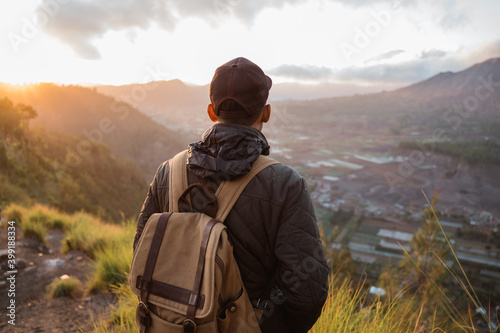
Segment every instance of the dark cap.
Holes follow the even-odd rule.
[[[216,70],[210,85],[210,98],[216,115],[230,119],[250,117],[260,112],[265,105],[272,85],[272,81],[262,70],[259,66],[247,59],[242,57],[238,57],[220,66]],[[241,105],[246,111],[231,111],[219,110],[221,103],[228,99],[232,99]]]

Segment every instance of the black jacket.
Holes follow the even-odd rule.
[[[285,296],[284,305],[272,304],[272,310],[261,326],[263,332],[307,332],[317,320],[327,296],[329,271],[320,239],[316,220],[311,200],[305,180],[291,168],[282,164],[277,164],[264,169],[252,179],[243,192],[226,219],[228,234],[234,246],[234,254],[242,275],[243,281],[251,299],[262,298],[274,275],[276,278],[276,284]],[[221,181],[225,179],[233,179],[249,172],[253,163],[260,154],[269,155],[269,147],[263,134],[256,129],[245,126],[222,124],[216,124],[204,133],[202,140],[189,146],[188,173],[189,183],[203,182],[215,192]],[[167,160],[158,168],[139,216],[134,248],[149,217],[154,213],[168,211],[168,178],[169,168]],[[193,200],[194,211],[202,211],[201,200]]]

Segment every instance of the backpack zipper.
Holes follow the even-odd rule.
[[[216,263],[219,267],[219,268],[221,271],[223,277],[224,277],[224,273],[225,269],[224,270],[224,265],[223,261],[218,254],[216,254],[215,259]]]

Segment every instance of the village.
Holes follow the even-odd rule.
[[[489,282],[494,282],[500,280],[500,243],[491,244],[500,230],[500,221],[497,211],[491,212],[476,205],[474,199],[467,198],[467,192],[458,201],[446,200],[445,196],[455,191],[438,175],[455,163],[450,157],[436,156],[429,165],[423,165],[411,175],[411,179],[402,187],[391,193],[389,185],[384,177],[384,173],[397,172],[398,166],[406,160],[404,155],[390,155],[386,151],[382,152],[347,149],[340,153],[316,143],[318,150],[302,150],[298,144],[295,149],[281,148],[279,142],[273,140],[275,147],[272,151],[274,157],[293,166],[297,171],[306,177],[315,207],[318,220],[330,248],[337,250],[348,248],[353,260],[361,264],[362,269],[372,273],[374,277],[389,263],[397,264],[411,249],[411,242],[415,233],[422,227],[424,209],[429,206],[425,198],[432,200],[434,183],[438,183],[444,190],[438,189],[440,197],[435,209],[440,224],[461,263],[479,279]],[[448,258],[445,263],[452,267],[457,263]],[[463,167],[461,177],[466,183],[467,177]],[[308,137],[298,137],[296,141],[308,141]],[[496,291],[500,292],[500,284],[494,283]],[[455,178],[454,184],[460,186]],[[301,159],[293,157],[301,155]]]

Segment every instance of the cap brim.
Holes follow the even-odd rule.
[[[272,86],[272,80],[269,76],[265,75],[267,82],[268,90],[270,90]]]

